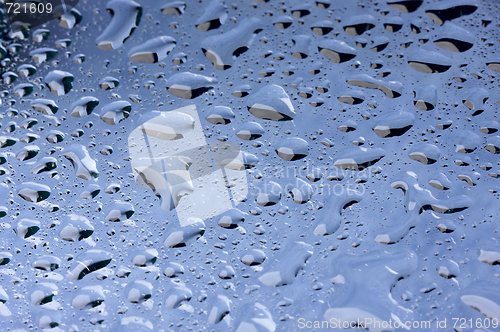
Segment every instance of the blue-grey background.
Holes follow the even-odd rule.
[[[8,82],[4,79],[1,112],[2,146],[9,137],[18,141],[0,149],[6,160],[2,166],[0,237],[0,319],[4,331],[227,331],[327,331],[331,328],[301,328],[300,321],[325,321],[341,312],[347,317],[378,317],[382,320],[432,321],[432,331],[453,331],[454,317],[468,320],[456,331],[499,331],[499,327],[484,328],[477,324],[500,319],[499,242],[499,157],[498,129],[499,89],[498,71],[499,5],[496,1],[424,1],[415,12],[405,13],[391,7],[386,1],[186,1],[181,15],[162,14],[166,1],[80,1],[67,18],[50,22],[37,33],[3,35],[3,71],[18,74],[19,66],[31,64],[37,73]],[[175,211],[163,211],[155,194],[136,185],[128,153],[127,137],[153,111],[168,111],[194,104],[199,113],[206,140],[235,142],[247,154],[249,196],[237,206],[245,218],[235,229],[218,226],[220,216],[204,221],[205,226],[185,235],[185,247],[169,248],[164,240],[180,226]],[[278,102],[264,92],[273,84],[283,88],[296,112],[292,121],[274,121],[255,117],[247,108],[257,101],[267,105]],[[201,96],[184,100],[167,91],[170,77],[187,72],[216,79]],[[171,36],[177,44],[164,59],[152,64],[129,61],[131,49],[159,36]],[[84,147],[96,164],[98,178],[81,179],[64,153]],[[230,34],[219,46],[231,68],[217,70],[201,49],[205,38]],[[362,74],[384,82],[399,81],[401,97],[390,98],[381,91],[347,84]],[[319,51],[328,40],[343,41],[357,54],[347,62],[333,63]],[[71,90],[62,96],[53,95],[43,79],[53,70],[67,71],[74,77]],[[120,99],[132,104],[128,117],[113,125],[101,120],[101,108]],[[462,6],[477,7],[475,11],[438,25],[425,11]],[[454,42],[469,41],[473,47],[461,53],[435,46],[450,22]],[[86,218],[75,226],[78,231],[94,230],[90,236],[68,242],[60,234],[72,214]],[[97,98],[100,104],[86,117],[72,117],[70,105],[85,95]],[[431,111],[415,107],[414,91],[433,85],[438,96]],[[402,121],[395,112],[414,115],[405,133],[381,138],[373,129],[378,125],[399,129]],[[250,17],[260,19],[261,28],[252,40],[231,32]],[[227,125],[205,121],[215,106],[229,106],[235,115]],[[35,204],[18,195],[21,189],[37,190],[36,183],[49,187],[51,196]],[[265,129],[261,137],[247,142],[236,135],[246,122],[257,122]],[[415,59],[449,66],[443,73],[423,73],[408,64]],[[53,100],[60,109],[53,115],[33,110],[32,101],[40,98]],[[341,158],[354,158],[357,163],[375,162],[362,171],[341,169],[334,164]],[[52,47],[58,52],[52,60],[37,64],[29,52]],[[297,160],[284,160],[275,150],[283,146],[307,152]],[[29,172],[45,157],[55,157],[57,168],[36,174]],[[315,235],[317,224],[336,222],[340,226],[332,235]],[[277,287],[266,285],[266,274],[275,271],[288,284]],[[288,189],[306,184],[303,205],[295,202]],[[356,37],[348,34],[345,27],[356,23],[373,28]],[[318,36],[310,28],[327,19],[332,31]],[[74,271],[93,264],[101,268],[73,281]],[[394,244],[376,242],[377,235],[403,234]],[[114,89],[102,90],[99,84],[109,76],[120,82]],[[340,96],[361,95],[359,104],[342,103]],[[55,144],[45,138],[55,129],[65,137]],[[240,98],[231,93],[245,84],[250,94]],[[209,31],[200,31],[195,25],[209,21],[215,22]],[[97,44],[106,38],[115,40],[114,50]],[[232,54],[241,44],[249,49],[233,59]],[[27,147],[38,154],[27,160],[22,153]],[[108,214],[117,208],[121,217],[112,222]],[[55,48],[61,38],[72,42],[65,48]],[[14,92],[32,87],[32,93],[19,97]],[[101,192],[85,200],[85,191],[95,192],[96,184]],[[417,161],[423,155],[436,161],[428,164]],[[19,236],[30,224],[35,234]],[[403,25],[396,33],[383,24]],[[407,192],[393,187],[394,181],[401,181]],[[446,329],[437,328],[436,321],[446,319]],[[292,55],[296,50],[308,56],[300,60]],[[249,265],[246,255],[254,257],[256,265]],[[472,111],[463,103],[474,99]],[[470,307],[471,295],[480,310]],[[318,89],[329,81],[329,91]],[[388,43],[382,51],[371,48]],[[79,295],[83,309],[74,303]],[[106,7],[113,9],[113,23]]]

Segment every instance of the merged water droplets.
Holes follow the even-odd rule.
[[[82,17],[81,13],[77,10],[78,9],[72,8],[68,11],[68,5],[66,5],[66,9],[65,14],[59,17],[59,21],[58,25],[64,28],[69,29],[73,28],[76,25],[81,22],[82,18]]]
[[[54,70],[45,76],[44,81],[46,85],[50,90],[53,95],[59,96],[67,94],[72,88],[72,83],[75,77],[71,73],[63,71],[58,70]]]
[[[42,112],[43,114],[48,115],[52,115],[56,113],[59,109],[58,105],[56,104],[54,100],[44,99],[36,99],[31,102],[30,106],[36,111]]]
[[[441,73],[445,72],[451,68],[452,64],[452,59],[440,53],[425,50],[421,49],[417,49],[417,50],[408,55],[408,63],[411,67],[417,71],[425,73]]]
[[[149,63],[156,63],[166,58],[166,57],[175,46],[176,44],[175,40],[171,37],[167,36],[161,36],[149,40],[140,45],[133,47],[129,52],[129,60],[136,62]]]
[[[25,77],[31,76],[35,74],[36,72],[37,71],[35,66],[27,64],[24,64],[18,67],[18,72],[20,76]]]
[[[302,242],[296,242],[288,245],[279,258],[275,258],[267,268],[263,272],[259,279],[264,285],[272,287],[285,286],[293,283],[295,278],[300,270],[303,269],[307,261],[313,253],[312,246]]]
[[[404,205],[406,209],[407,213],[406,217],[398,225],[387,228],[387,234],[376,235],[375,241],[386,244],[393,244],[403,239],[408,233],[410,229],[416,226],[420,218],[419,215],[426,210],[431,210],[438,213],[447,214],[453,214],[468,209],[471,204],[471,200],[468,196],[462,195],[442,200],[435,198],[429,190],[421,188],[417,182],[417,177],[415,173],[409,171],[407,172],[401,171],[390,185],[394,188],[403,190],[405,197]]]
[[[217,295],[211,302],[208,317],[208,322],[211,324],[217,324],[221,322],[223,318],[230,313],[231,309],[231,300],[227,296],[223,295]]]
[[[414,91],[414,104],[418,109],[423,110],[431,110],[435,108],[437,103],[437,89],[434,85],[428,84],[430,85],[425,85],[416,87]]]
[[[243,264],[250,266],[259,265],[263,263],[266,258],[266,256],[262,250],[257,249],[253,249],[251,250],[245,251],[240,259]]]
[[[213,78],[201,75],[188,72],[183,73],[175,74],[170,77],[167,81],[166,86],[168,92],[174,96],[185,99],[191,99],[195,98],[212,89],[214,84],[217,83],[217,80]]]
[[[91,114],[92,112],[99,103],[99,100],[95,97],[89,96],[85,96],[87,97],[82,97],[71,104],[70,109],[71,113],[69,114],[74,117],[83,117]]]
[[[474,36],[466,30],[460,27],[449,22],[446,22],[441,30],[439,37],[434,42],[435,45],[439,47],[450,51],[457,52],[464,52],[468,50],[473,47],[474,41]]]
[[[116,222],[120,221],[123,221],[128,219],[135,213],[135,209],[131,203],[115,200],[114,203],[109,206],[106,217],[104,218],[108,221]]]
[[[52,271],[56,270],[60,267],[62,263],[60,259],[57,257],[49,255],[45,256],[42,256],[33,262],[32,266],[37,269],[45,271]]]
[[[186,8],[186,3],[183,1],[175,1],[168,3],[161,8],[161,12],[166,15],[179,15],[183,14]]]
[[[446,22],[460,17],[465,15],[469,15],[475,12],[478,8],[475,1],[470,1],[466,0],[455,2],[457,1],[451,1],[443,1],[432,6],[432,8],[425,10],[426,14],[433,20],[435,24],[441,25]]]
[[[498,309],[500,300],[497,296],[499,288],[497,283],[481,280],[483,281],[477,281],[471,284],[461,292],[460,299],[462,303],[478,311],[483,315],[485,316],[496,324],[496,320],[498,320]]]
[[[440,156],[441,153],[438,147],[432,144],[424,143],[419,143],[411,148],[409,152],[409,157],[414,160],[418,161],[424,164],[432,164],[436,162]]]
[[[66,276],[69,279],[74,281],[79,280],[83,278],[87,275],[93,272],[104,268],[111,262],[112,258],[111,254],[106,251],[98,249],[90,249],[83,253],[78,256],[75,260],[69,271]]]
[[[103,288],[98,285],[93,286],[87,286],[83,287],[78,291],[77,291],[72,300],[71,304],[75,309],[82,310],[89,310],[93,308],[97,307],[104,303],[106,298]]]
[[[87,218],[75,214],[71,214],[66,216],[62,222],[60,227],[59,236],[62,240],[70,241],[73,242],[80,241],[92,235],[94,231],[94,228]]]
[[[397,10],[403,13],[411,13],[415,11],[422,5],[423,1],[424,0],[397,0],[395,1],[388,1],[387,4],[388,6]]]
[[[126,39],[128,39],[134,30],[136,29],[140,22],[142,14],[142,6],[139,4],[131,0],[112,0],[107,3],[107,9],[111,16],[111,21],[104,31],[96,38],[97,45],[100,49],[105,51],[118,49],[122,46]]]
[[[47,62],[55,58],[58,53],[58,51],[52,48],[40,48],[32,51],[29,54],[32,59],[36,64],[40,64],[44,62]]]
[[[324,56],[329,60],[334,63],[340,63],[348,61],[356,57],[357,53],[356,49],[348,45],[344,42],[337,40],[324,40],[319,44],[318,49],[319,53]]]
[[[283,30],[288,28],[292,25],[293,21],[294,20],[290,17],[285,15],[281,15],[283,16],[280,16],[273,21],[273,26],[278,29]]]
[[[400,111],[398,112],[391,112],[379,117],[375,118],[373,130],[379,137],[385,138],[388,137],[400,136],[406,133],[413,125],[415,121],[415,117],[412,113]]]
[[[461,153],[470,153],[477,149],[481,142],[481,138],[476,134],[474,132],[468,131],[463,131],[459,133],[458,133],[455,139],[455,151]]]
[[[34,235],[39,231],[41,224],[39,221],[26,218],[18,220],[14,226],[14,231],[18,238],[26,239]],[[38,202],[38,193],[29,192],[25,189],[20,189],[25,191],[19,195],[24,198],[28,201],[33,202]]]
[[[109,76],[108,77],[104,77],[104,78],[100,80],[99,85],[102,90],[108,90],[116,88],[119,84],[119,80],[113,77]]]
[[[349,78],[347,81],[347,84],[360,87],[372,89],[377,89],[383,92],[387,98],[396,98],[401,96],[403,86],[401,82],[397,81],[386,81],[375,79],[365,74],[360,74]]]
[[[213,64],[216,69],[221,70],[226,70],[233,66],[234,58],[239,56],[245,52],[250,48],[257,33],[262,30],[263,26],[261,20],[254,18],[249,18],[242,21],[239,26],[224,34],[211,36],[205,39],[201,42],[201,48],[204,54]]]
[[[101,110],[101,118],[106,124],[110,125],[114,125],[128,118],[132,108],[131,104],[127,101],[116,101],[104,106]]]
[[[262,119],[277,121],[287,121],[292,120],[295,116],[295,111],[291,101],[284,89],[278,85],[272,84],[273,85],[266,86],[257,91],[250,96],[247,103],[247,107],[250,113],[256,117]]]
[[[366,148],[358,147],[345,150],[336,155],[336,159],[333,165],[341,169],[347,169],[359,171],[363,170],[373,165],[385,156],[385,150],[378,148]]]
[[[75,169],[76,175],[78,177],[86,180],[90,180],[98,177],[99,173],[97,169],[96,163],[94,159],[90,156],[88,150],[83,145],[75,144],[65,149],[63,156],[69,160]]]
[[[172,248],[184,247],[188,244],[193,242],[203,235],[205,231],[205,226],[204,222],[200,219],[194,219],[194,218],[189,221],[192,223],[186,226],[171,230],[163,243],[165,247]]]
[[[205,119],[209,122],[213,124],[221,124],[225,125],[230,123],[232,121],[231,120],[235,118],[235,116],[233,112],[229,107],[221,106],[215,106],[210,113]]]
[[[22,97],[30,95],[33,92],[34,88],[33,84],[29,83],[21,83],[23,84],[18,84],[18,85],[14,87],[14,95],[21,98]]]
[[[256,198],[257,205],[265,206],[269,206],[277,204],[281,198],[282,190],[281,186],[275,182],[270,181],[261,188],[260,192]]]
[[[309,146],[307,142],[303,139],[299,138],[288,138],[276,144],[275,150],[278,156],[284,160],[289,161],[293,161],[298,160],[304,158],[308,155]]]
[[[392,254],[379,251],[361,255],[343,254],[334,259],[331,270],[332,282],[338,287],[338,291],[333,295],[329,306],[325,305],[324,313],[322,318],[326,320],[355,322],[360,321],[365,329],[374,329],[374,321],[388,321],[389,319],[402,325],[405,320],[413,318],[412,311],[408,311],[396,302],[391,300],[391,290],[396,284],[398,280],[411,276],[417,269],[417,257],[415,253],[407,250]]]
[[[190,301],[193,295],[192,290],[187,287],[183,286],[177,287],[173,286],[166,292],[165,301],[165,307],[168,309],[178,309],[183,305]]]
[[[373,29],[375,26],[375,18],[370,15],[355,15],[348,18],[348,20],[344,23],[343,28],[346,34],[353,36],[360,35],[369,30]]]
[[[249,329],[257,331],[270,332],[275,331],[276,325],[270,312],[268,308],[262,304],[257,302],[258,303],[247,303],[241,306],[238,311],[236,316],[235,323],[236,331],[243,331]]]
[[[44,172],[48,172],[53,170],[58,167],[57,166],[57,161],[55,158],[51,157],[44,157],[39,160],[35,166],[30,169],[31,174],[38,174]]]

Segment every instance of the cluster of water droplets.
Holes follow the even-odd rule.
[[[297,331],[304,321],[431,321],[458,318],[500,323],[499,184],[500,172],[499,75],[497,2],[467,0],[430,2],[407,0],[341,2],[329,0],[301,1],[256,0],[250,1],[201,0],[170,2],[114,0],[104,3],[83,0],[57,20],[29,30],[10,30],[4,8],[0,13],[0,62],[2,78],[0,123],[0,321],[5,331],[182,331],[186,330],[249,331]],[[495,331],[474,324],[456,331]],[[352,326],[352,330],[380,331],[373,326]],[[321,325],[315,331],[330,330]]]

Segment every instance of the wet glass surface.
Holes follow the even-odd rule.
[[[347,329],[354,331],[500,331],[499,158],[500,67],[498,2],[469,0],[307,1],[251,0],[151,1],[112,0],[108,2],[83,0],[54,21],[29,29],[10,25],[5,7],[1,13],[0,166],[0,321],[3,331],[325,331]]]

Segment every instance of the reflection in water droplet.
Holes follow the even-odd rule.
[[[82,97],[71,104],[70,108],[71,112],[70,115],[74,117],[83,117],[91,114],[95,107],[99,104],[99,100],[97,98],[90,96],[85,96],[87,97]]]
[[[235,320],[236,331],[243,331],[247,330],[251,331],[274,332],[276,328],[276,323],[275,323],[269,310],[263,304],[256,302],[252,302],[244,304],[237,308],[237,312]]]
[[[97,178],[99,174],[97,170],[96,163],[89,154],[88,150],[82,145],[74,144],[66,148],[62,155],[70,161],[75,169],[77,178],[78,177],[86,180],[90,180],[94,178]]]
[[[79,290],[76,293],[73,297],[71,304],[75,309],[82,310],[88,310],[100,306],[105,300],[105,295],[102,286],[96,285],[87,286],[83,287]]]
[[[236,135],[237,136],[241,139],[246,140],[253,140],[261,137],[265,132],[264,128],[259,124],[255,122],[249,122],[241,125],[238,129]]]
[[[34,50],[30,52],[30,56],[36,64],[40,64],[44,62],[47,62],[55,58],[58,53],[58,51],[52,48],[40,48]]]
[[[122,46],[126,39],[128,39],[132,33],[139,24],[141,20],[142,12],[142,6],[131,0],[113,0],[108,2],[107,7],[108,12],[112,15],[111,21],[104,31],[96,39],[97,46],[102,50],[106,51],[118,49]]]
[[[227,7],[222,0],[212,0],[209,5],[205,7],[203,13],[198,19],[195,24],[196,28],[200,31],[207,31],[218,28],[225,23],[228,16],[227,11]]]
[[[308,154],[309,145],[304,139],[298,138],[287,138],[276,145],[275,150],[279,157],[280,157],[284,160],[288,161],[292,161],[299,160],[306,157]]]
[[[177,97],[185,99],[192,99],[197,97],[208,91],[213,88],[213,84],[218,82],[213,78],[201,75],[188,72],[183,73],[175,74],[170,77],[167,81],[166,86],[168,92]]]
[[[337,40],[322,40],[319,45],[318,48],[319,53],[324,56],[329,60],[334,63],[340,63],[348,61],[356,57],[357,51],[353,48],[346,44],[345,42]]]
[[[116,88],[119,84],[119,80],[113,77],[109,76],[100,80],[99,85],[102,90],[108,90]]]
[[[250,19],[246,19],[236,28],[222,35],[212,36],[207,38],[202,41],[201,46],[202,50],[205,55],[213,64],[216,69],[221,70],[229,69],[233,65],[235,57],[238,57],[249,49],[253,41],[256,34],[262,30],[262,21],[256,18],[252,18]]]
[[[161,36],[149,40],[140,45],[134,47],[130,50],[128,54],[129,60],[136,62],[149,63],[156,63],[166,58],[166,57],[175,46],[177,42],[172,37],[166,36]]]
[[[63,71],[58,70],[54,70],[45,76],[44,81],[47,86],[50,90],[53,95],[60,96],[66,94],[72,89],[72,83],[75,77],[71,73]]]
[[[417,270],[417,255],[413,252],[405,250],[394,254],[387,253],[380,251],[374,251],[368,254],[359,255],[347,254],[341,254],[334,259],[333,268],[330,275],[334,277],[330,279],[339,289],[332,298],[329,307],[325,306],[323,319],[327,320],[358,321],[363,322],[363,328],[371,330],[377,330],[371,322],[376,321],[387,321],[391,319],[403,325],[405,320],[413,318],[412,312],[407,311],[391,298],[390,292],[399,280],[410,276]]]
[[[79,280],[83,278],[87,275],[93,272],[101,269],[107,266],[111,262],[112,258],[111,254],[106,251],[98,249],[90,249],[78,256],[66,276],[70,280],[74,281]]]
[[[294,108],[287,94],[283,88],[277,85],[272,84],[264,87],[252,94],[248,100],[247,107],[250,113],[252,113],[255,117],[268,120],[279,121],[285,121],[292,120],[295,116]]]
[[[451,68],[452,64],[452,60],[445,56],[440,53],[418,49],[417,50],[408,55],[408,63],[411,67],[417,71],[425,73],[441,73],[446,71]]]
[[[168,3],[161,8],[161,12],[166,15],[179,15],[183,14],[186,8],[186,5],[184,1],[175,1]]]
[[[132,108],[131,104],[127,101],[115,101],[103,107],[101,111],[101,118],[106,124],[111,125],[115,125],[129,117]]]
[[[415,121],[415,117],[412,113],[400,111],[398,112],[394,112],[388,113],[375,119],[374,124],[373,131],[380,137],[386,138],[389,137],[400,136],[406,133],[413,125]]]
[[[87,218],[74,214],[70,214],[64,218],[62,222],[60,227],[59,236],[62,240],[69,241],[73,242],[80,241],[92,235],[94,231],[94,228]]]

